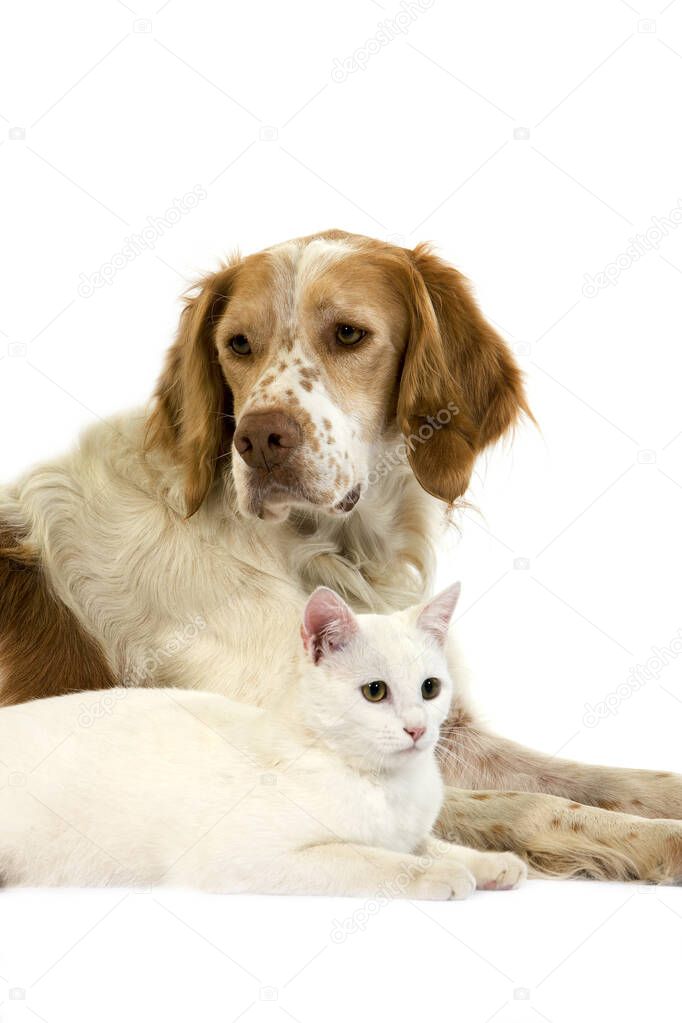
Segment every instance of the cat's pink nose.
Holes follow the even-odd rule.
[[[419,739],[423,736],[426,730],[424,727],[417,727],[413,728],[404,728],[405,732],[412,737],[414,743],[416,744]]]

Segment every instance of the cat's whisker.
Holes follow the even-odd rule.
[[[453,742],[451,736],[441,735],[438,741],[438,747],[449,752],[465,760],[467,754],[471,753],[475,755],[475,751],[471,746],[462,744],[460,741]]]
[[[469,766],[465,760],[455,751],[439,742],[435,747],[436,755],[442,759],[450,759],[465,766]]]
[[[476,757],[486,756],[486,747],[482,739],[474,732],[468,729],[464,730],[460,725],[449,725],[446,723],[441,729],[441,738],[457,739],[457,749],[465,752],[469,752]]]
[[[453,763],[460,768],[464,768],[468,771],[474,773],[474,768],[472,764],[453,750],[443,745],[439,742],[436,746],[436,756],[442,765],[447,765]]]

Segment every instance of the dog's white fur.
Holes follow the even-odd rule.
[[[379,487],[372,488],[347,520],[311,512],[309,530],[242,516],[223,491],[211,496],[189,520],[173,509],[182,508],[182,478],[164,456],[144,453],[145,414],[141,412],[90,428],[72,454],[35,470],[0,496],[0,518],[20,526],[30,523],[26,544],[42,552],[42,563],[59,599],[97,636],[117,678],[129,684],[182,686],[215,691],[261,706],[278,697],[285,666],[294,662],[297,645],[296,624],[309,593],[317,584],[338,587],[359,608],[378,611],[405,606],[425,596],[434,563],[432,541],[440,517],[437,504],[420,489],[407,466],[395,470]]]

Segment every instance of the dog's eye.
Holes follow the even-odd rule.
[[[428,700],[433,699],[438,696],[441,690],[441,683],[439,679],[431,677],[426,679],[422,684],[421,689],[423,699]]]
[[[229,346],[237,355],[247,355],[251,353],[251,347],[247,337],[241,333],[230,338],[229,342]]]
[[[366,331],[348,324],[338,324],[336,327],[335,336],[337,341],[344,346],[351,346],[356,344],[366,336]]]
[[[385,682],[378,680],[363,685],[361,690],[364,697],[371,702],[379,702],[385,699],[388,693],[388,690]]]

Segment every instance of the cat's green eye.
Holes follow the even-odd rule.
[[[376,680],[362,686],[361,690],[364,697],[371,702],[380,702],[385,699],[388,694],[388,689],[384,681]]]
[[[422,684],[421,689],[423,699],[428,700],[433,699],[438,696],[441,690],[441,683],[439,679],[431,677],[426,679]]]

